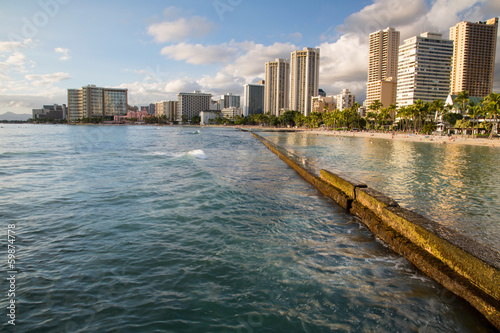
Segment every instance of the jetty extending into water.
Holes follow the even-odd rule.
[[[488,319],[500,331],[500,253],[469,238],[407,209],[400,207],[396,201],[362,183],[336,172],[321,170],[319,175],[307,166],[307,162],[252,131],[252,134],[305,179],[325,195],[335,200],[338,204],[361,220],[376,236],[387,244],[396,252],[404,256],[424,273],[452,292],[466,300]]]

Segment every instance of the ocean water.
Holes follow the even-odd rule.
[[[474,309],[419,272],[407,261],[376,240],[363,225],[306,182],[250,134],[230,129],[200,129],[190,127],[2,125],[0,129],[0,207],[3,269],[0,327],[3,332],[418,332],[489,332],[494,330]],[[9,226],[15,225],[15,266],[7,268],[7,234]],[[16,272],[15,297],[7,296],[9,269]],[[8,324],[10,300],[16,301],[15,326]]]
[[[269,140],[306,159],[316,171],[323,169],[344,173],[393,198],[402,206],[417,212],[435,221],[472,238],[500,252],[500,164],[500,151],[499,147],[443,144],[439,142],[410,142],[356,137],[324,136],[307,133],[261,133]]]

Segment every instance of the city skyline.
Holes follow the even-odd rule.
[[[321,49],[319,85],[329,95],[339,94],[343,89],[349,89],[361,103],[366,97],[366,80],[368,68],[368,42],[370,33],[390,26],[401,32],[401,40],[429,31],[439,32],[447,37],[449,28],[462,21],[482,21],[500,15],[500,4],[494,1],[472,1],[451,4],[442,0],[430,2],[422,1],[356,1],[348,4],[296,3],[287,9],[274,3],[267,4],[264,12],[260,2],[253,2],[217,0],[212,2],[190,1],[182,3],[151,1],[147,7],[130,1],[99,3],[91,1],[83,4],[68,0],[43,0],[27,4],[8,2],[0,11],[3,23],[0,33],[0,112],[28,113],[41,105],[66,103],[66,90],[91,84],[102,87],[128,88],[130,105],[140,105],[176,99],[178,93],[199,90],[216,96],[228,93],[243,96],[244,85],[256,83],[264,78],[266,62],[279,58],[289,59],[291,52],[307,47]],[[500,57],[496,56],[493,90],[500,91]],[[273,19],[273,24],[260,25]],[[279,9],[283,15],[272,14]]]

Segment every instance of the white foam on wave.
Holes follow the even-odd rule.
[[[162,152],[157,151],[146,154],[149,156],[159,156],[174,157],[178,157],[179,155],[180,154],[176,154],[168,152]]]
[[[188,152],[187,154],[196,158],[201,159],[206,159],[208,158],[204,152],[203,150],[199,149],[195,150],[193,150]]]
[[[157,151],[146,154],[149,156],[166,157],[171,157],[176,158],[184,156],[191,156],[200,159],[206,159],[208,158],[204,151],[200,149],[196,149],[198,150],[194,150],[187,152],[182,152],[184,153],[178,152],[179,153],[165,152],[164,152]]]

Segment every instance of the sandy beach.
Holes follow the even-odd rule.
[[[369,139],[399,140],[417,142],[425,142],[437,144],[460,144],[480,146],[500,147],[500,140],[496,139],[491,139],[464,137],[458,135],[454,135],[450,137],[446,136],[441,136],[417,134],[399,133],[394,133],[360,132],[332,131],[326,130],[308,130],[305,132],[321,135],[347,136],[352,137],[361,137]]]
[[[450,137],[446,136],[427,135],[421,134],[415,134],[396,132],[394,134],[390,133],[367,132],[365,131],[361,132],[324,130],[296,129],[274,128],[254,126],[235,126],[235,127],[247,130],[277,130],[275,131],[284,130],[309,133],[319,135],[339,136],[348,137],[358,137],[367,138],[367,140],[374,139],[399,140],[417,142],[425,142],[437,144],[456,144],[482,146],[488,146],[494,148],[500,148],[500,139],[497,138],[491,139],[464,137],[460,135],[454,135]]]

